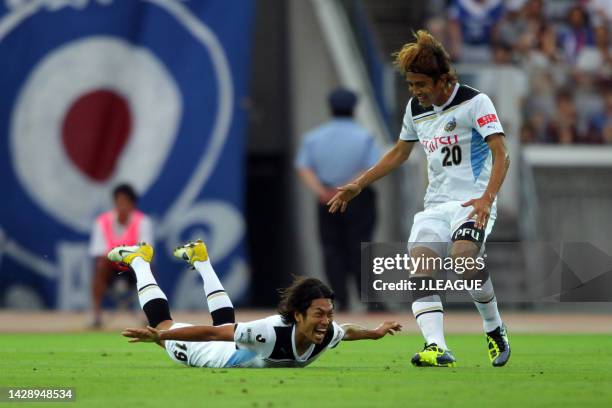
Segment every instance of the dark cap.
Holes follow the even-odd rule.
[[[329,94],[328,99],[330,106],[331,110],[335,116],[352,116],[353,111],[355,106],[357,102],[357,95],[353,92],[349,90],[342,88],[337,88]]]

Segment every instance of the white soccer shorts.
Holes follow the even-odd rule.
[[[236,351],[236,346],[234,342],[217,341],[203,342],[190,342],[175,340],[165,340],[165,348],[171,359],[179,363],[189,366],[198,367],[221,368],[226,366]],[[174,323],[170,329],[193,326],[192,324],[180,323]]]
[[[452,201],[450,202],[431,206],[420,212],[415,215],[408,243],[408,251],[416,247],[423,246],[431,249],[441,256],[447,256],[450,250],[452,244],[451,239],[453,233],[463,224],[468,221],[468,216],[474,207],[461,207],[462,201]],[[484,243],[491,232],[495,223],[496,213],[492,212],[485,229],[485,235],[482,247],[484,251]]]

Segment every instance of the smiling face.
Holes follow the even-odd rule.
[[[327,298],[319,298],[312,301],[309,307],[304,314],[295,311],[296,330],[309,341],[316,344],[320,344],[324,339],[326,333],[333,320],[333,304],[331,299]]]
[[[406,78],[410,91],[414,97],[416,97],[420,105],[427,108],[433,104],[439,106],[444,104],[452,92],[452,88],[444,75],[435,81],[430,77],[428,75],[410,72],[406,72]]]

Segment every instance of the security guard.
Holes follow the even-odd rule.
[[[344,89],[337,89],[330,93],[328,99],[333,119],[307,132],[303,138],[303,142],[296,159],[295,164],[300,177],[310,190],[314,192],[318,198],[319,233],[322,247],[327,278],[336,295],[337,309],[345,309],[348,305],[347,282],[351,276],[355,279],[360,294],[361,290],[360,267],[360,243],[371,241],[376,219],[375,194],[371,187],[364,190],[346,212],[334,215],[329,213],[326,204],[337,192],[336,187],[349,182],[375,164],[381,156],[381,152],[370,133],[353,119],[353,113],[358,99],[354,92]]]

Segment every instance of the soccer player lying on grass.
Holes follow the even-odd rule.
[[[149,322],[148,328],[129,328],[122,331],[124,336],[131,338],[130,342],[155,342],[166,349],[172,359],[187,366],[220,368],[225,367],[304,367],[316,360],[325,350],[335,347],[341,340],[379,339],[402,329],[398,322],[385,322],[372,331],[355,325],[339,325],[333,321],[333,292],[319,280],[312,278],[297,279],[291,286],[283,290],[278,314],[259,320],[242,323],[235,323],[234,309],[231,301],[220,282],[210,262],[206,247],[202,241],[195,241],[175,249],[174,256],[185,260],[199,272],[204,282],[204,290],[213,322],[213,326],[197,326],[174,322],[170,314],[167,298],[157,284],[150,270],[153,248],[145,242],[135,246],[119,246],[110,251],[108,257],[111,261],[120,262],[130,266],[136,276],[139,300]]]

